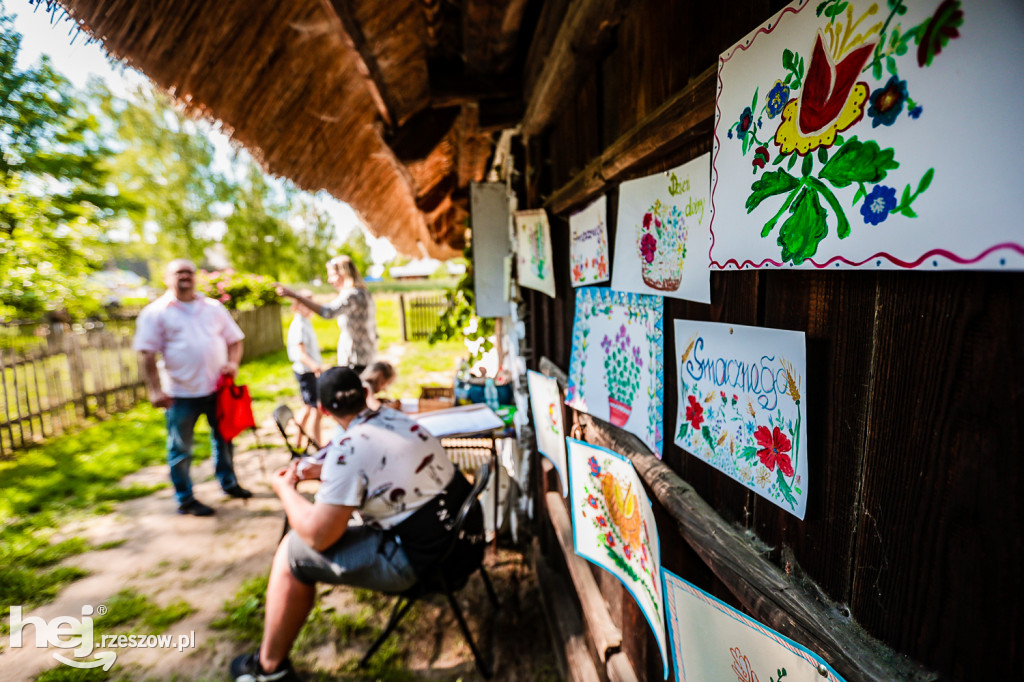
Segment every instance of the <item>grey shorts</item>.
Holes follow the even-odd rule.
[[[394,593],[406,590],[416,582],[416,576],[403,550],[391,536],[381,531],[361,525],[350,525],[339,541],[321,553],[310,547],[292,530],[286,538],[289,566],[294,576],[303,583],[311,584],[319,582],[355,586],[382,592]]]

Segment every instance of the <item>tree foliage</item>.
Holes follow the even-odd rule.
[[[117,152],[108,162],[111,179],[121,195],[131,202],[127,217],[133,226],[135,239],[157,242],[162,253],[201,262],[206,248],[214,242],[209,225],[219,217],[212,208],[230,194],[227,180],[214,169],[214,145],[198,127],[174,106],[168,95],[151,88],[138,88],[129,100],[115,97],[104,87],[95,84],[93,93],[106,120],[107,132],[116,142]]]
[[[278,197],[263,172],[252,161],[245,164],[244,180],[228,188],[232,211],[226,219],[226,231],[222,239],[232,264],[237,270],[262,274],[278,279],[294,270],[299,243],[297,235],[287,222],[290,209],[288,197]]]
[[[16,65],[22,37],[13,28],[12,19],[0,10],[0,272],[5,273],[5,285],[0,292],[0,314],[7,316],[34,316],[48,309],[62,308],[75,313],[88,313],[98,307],[98,299],[85,283],[85,276],[101,264],[102,236],[110,220],[128,205],[124,198],[109,190],[109,176],[103,164],[109,153],[100,134],[99,121],[67,80],[55,71],[45,57],[39,65],[24,70]]]

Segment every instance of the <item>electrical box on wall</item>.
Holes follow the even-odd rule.
[[[470,189],[473,265],[476,314],[481,317],[504,317],[510,313],[510,259],[511,255],[510,222],[512,209],[507,188],[504,183],[472,183]]]

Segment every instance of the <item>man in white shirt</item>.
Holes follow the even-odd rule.
[[[312,504],[294,488],[299,480],[295,464],[275,473],[271,483],[286,512],[292,531],[281,541],[273,562],[267,590],[264,635],[259,651],[237,657],[231,665],[232,677],[239,682],[299,680],[287,656],[314,602],[317,582],[351,585],[395,594],[414,586],[418,576],[436,565],[451,541],[454,518],[472,486],[458,473],[438,440],[407,415],[385,406],[378,411],[366,408],[367,389],[353,369],[337,366],[322,372],[319,383],[320,405],[345,428],[332,440],[323,463],[303,471],[303,478],[321,478],[321,485]],[[482,558],[483,542],[482,515],[478,516],[478,537],[469,541]]]
[[[194,498],[189,473],[195,424],[200,414],[205,415],[210,426],[216,478],[227,495],[243,499],[251,497],[251,493],[239,485],[234,471],[232,444],[221,437],[218,431],[216,413],[216,387],[221,376],[235,377],[241,359],[244,334],[221,303],[197,293],[195,289],[196,266],[186,259],[176,259],[167,265],[163,278],[168,290],[163,296],[145,307],[138,317],[133,347],[137,350],[150,401],[156,407],[165,408],[168,431],[168,462],[178,504],[178,513],[207,517],[215,511]],[[162,354],[166,385],[162,383],[156,356]]]

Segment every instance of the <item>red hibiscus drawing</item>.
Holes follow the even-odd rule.
[[[792,447],[790,439],[776,426],[771,432],[766,426],[759,426],[755,432],[755,438],[760,448],[757,452],[759,458],[769,471],[773,471],[777,463],[781,472],[788,477],[794,474],[789,454]]]
[[[686,419],[690,424],[693,429],[699,429],[704,419],[703,414],[703,407],[692,394],[688,398],[689,405],[686,408],[685,415]]]

